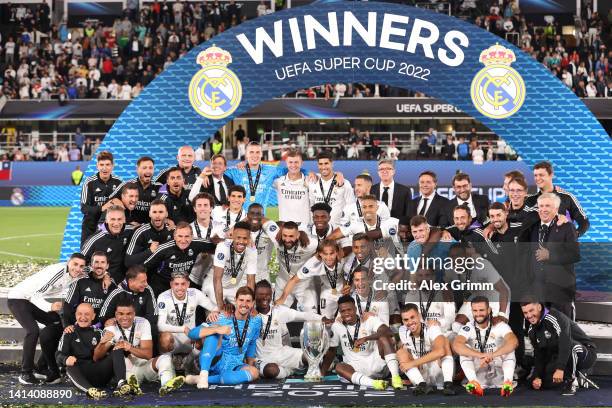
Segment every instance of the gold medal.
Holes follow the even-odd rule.
[[[255,196],[251,195],[253,196],[250,196],[250,201],[253,202],[255,201]]]
[[[337,292],[336,288],[332,288],[332,291],[331,291],[333,295],[337,295],[338,292]]]
[[[231,278],[231,283],[232,285],[236,285],[237,281],[238,280],[234,277]]]
[[[353,351],[357,353],[358,352],[360,352],[360,348],[359,346],[355,346],[354,348],[353,346]]]

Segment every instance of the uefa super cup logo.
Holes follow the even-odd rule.
[[[232,114],[237,108],[241,102],[242,92],[241,84],[237,76],[227,66],[233,61],[230,53],[220,48],[213,45],[197,55],[197,62],[203,67],[194,76],[191,81],[189,87],[189,100],[193,108],[202,116],[209,119],[222,119]]]
[[[510,66],[516,59],[515,55],[511,50],[497,44],[481,52],[479,61],[485,65],[475,76],[471,85],[471,96],[474,106],[484,115],[490,118],[497,119],[507,118],[514,114],[520,109],[524,102],[526,91],[524,81],[518,72]]]

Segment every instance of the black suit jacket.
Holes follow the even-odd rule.
[[[449,200],[447,198],[443,197],[436,193],[425,215],[429,225],[439,227],[446,227],[452,224],[447,217],[449,204]],[[415,198],[411,201],[411,205],[409,211],[411,217],[417,214],[418,207],[421,196]]]
[[[476,218],[482,226],[488,217],[489,200],[487,196],[476,194],[472,194],[472,201],[476,210]],[[459,204],[456,196],[449,203],[449,211],[447,215],[448,220],[452,225],[454,222],[453,209]]]
[[[408,216],[409,212],[411,199],[411,195],[410,188],[402,184],[395,182],[394,187],[392,201],[392,208],[390,208],[390,212],[392,217],[398,218],[402,216]],[[371,194],[380,199],[380,189],[382,184],[378,183],[373,185],[371,189]]]
[[[527,264],[534,280],[535,285],[543,296],[543,301],[555,303],[573,302],[576,289],[576,280],[574,264],[580,261],[580,253],[576,231],[572,223],[567,223],[557,226],[557,218],[555,218],[548,229],[543,245],[550,253],[549,259],[545,261],[536,261],[536,252],[540,246],[539,241],[540,221],[536,222],[525,230],[519,239],[523,242],[529,242],[527,253]]]
[[[226,190],[226,202],[224,203],[220,202],[219,197],[215,193],[215,188],[213,182],[216,180],[213,180],[213,175],[208,175],[209,182],[209,186],[206,188],[202,188],[202,192],[210,193],[215,199],[215,205],[228,205],[227,199],[229,196],[229,188],[235,184],[231,178],[225,175],[223,175],[224,180],[227,187]]]

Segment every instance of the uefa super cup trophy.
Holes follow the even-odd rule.
[[[308,368],[304,380],[311,382],[317,382],[322,380],[322,375],[319,367],[322,360],[329,347],[329,336],[324,323],[321,321],[307,321],[304,324],[300,337],[301,346],[308,363]]]

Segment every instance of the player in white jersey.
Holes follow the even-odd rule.
[[[160,294],[157,300],[159,313],[157,326],[159,331],[159,348],[161,353],[171,352],[174,353],[189,353],[192,349],[192,342],[187,336],[188,331],[196,326],[196,308],[199,306],[203,307],[208,313],[208,321],[213,321],[217,319],[218,314],[212,311],[217,307],[204,293],[197,289],[189,287],[189,279],[185,274],[177,273],[173,273],[170,282],[170,289]]]
[[[279,215],[279,221],[283,222],[290,221],[296,222],[299,226],[305,226],[309,224],[310,220],[310,214],[309,185],[308,178],[301,172],[302,160],[301,154],[296,150],[291,150],[287,156],[286,161],[288,173],[274,180],[273,187],[277,192]]]
[[[217,245],[214,261],[214,272],[211,278],[206,278],[203,286],[205,292],[211,300],[215,303],[219,310],[223,310],[226,302],[232,303],[237,289],[243,286],[248,286],[254,290],[257,264],[257,251],[254,247],[250,246],[250,225],[244,222],[240,222],[234,225],[232,240],[227,239]],[[209,293],[212,288],[214,293]]]
[[[372,287],[372,281],[370,278],[368,269],[364,267],[357,267],[353,274],[353,283],[354,289],[351,295],[355,300],[360,317],[365,313],[369,313],[379,318],[384,324],[389,325],[390,318],[389,305],[386,296],[386,291],[376,290]]]
[[[462,328],[455,338],[452,345],[454,352],[460,356],[460,363],[467,380],[466,390],[475,395],[483,395],[486,388],[496,388],[501,387],[501,396],[508,396],[512,393],[515,385],[513,379],[516,363],[514,352],[519,342],[507,323],[501,322],[494,324],[491,317],[491,310],[487,297],[476,297],[471,301],[472,313],[475,321],[467,324]]]
[[[211,213],[214,206],[214,197],[207,193],[199,193],[192,199],[192,206],[196,215],[196,219],[190,224],[194,238],[204,239],[209,242],[213,242],[212,239],[218,235],[222,231],[221,227],[214,228]],[[192,267],[189,277],[196,287],[201,288],[205,277],[212,273],[213,261],[213,257],[205,253],[201,253],[197,258],[195,263]]]
[[[279,267],[275,288],[275,298],[280,298],[287,284],[294,275],[303,267],[306,262],[315,255],[317,248],[317,241],[309,239],[307,235],[304,231],[300,231],[296,223],[290,221],[283,224],[281,228],[280,240],[274,241],[277,251],[277,256]],[[291,294],[287,295],[285,305],[291,307],[295,299],[297,301],[297,308],[301,311],[317,311],[317,298],[312,280],[301,280],[294,288]]]
[[[370,194],[370,192],[373,182],[372,178],[367,174],[360,174],[355,179],[354,185],[355,201],[349,204],[344,208],[341,221],[341,225],[345,225],[350,222],[357,222],[363,219],[363,211],[362,211],[360,199]],[[383,202],[378,200],[377,214],[383,221],[391,217],[389,207]]]
[[[423,321],[417,304],[410,303],[403,306],[401,310],[402,325],[399,331],[401,345],[398,349],[397,354],[401,369],[415,387],[413,391],[415,395],[432,393],[437,388],[443,388],[444,395],[456,395],[452,383],[454,368],[454,363],[448,340],[443,334],[438,324],[428,325]]]
[[[254,203],[249,206],[245,221],[250,225],[251,241],[253,247],[257,249],[257,268],[256,283],[264,279],[269,280],[270,277],[269,262],[272,257],[272,251],[274,247],[274,242],[279,229],[278,225],[273,221],[267,220],[264,216],[264,210],[262,205],[258,203]]]
[[[332,207],[331,222],[338,225],[341,222],[342,212],[345,207],[350,203],[354,202],[354,194],[350,182],[342,177],[334,173],[333,168],[333,158],[331,153],[327,152],[321,152],[317,158],[317,163],[320,176],[319,181],[309,184],[309,199],[311,205],[320,202],[324,202]]]
[[[429,323],[433,321],[439,325],[443,333],[448,336],[452,333],[453,326],[456,315],[456,306],[454,301],[452,292],[448,290],[435,289],[435,272],[431,269],[417,269],[415,273],[411,275],[411,282],[414,282],[414,286],[415,290],[408,290],[404,298],[404,304],[412,303],[417,305],[423,321]]]
[[[359,267],[363,267],[370,272],[373,268],[373,246],[371,241],[366,234],[362,233],[352,235],[352,240],[351,253],[345,260],[343,271],[344,279],[347,283],[343,289],[343,295],[350,294],[353,287],[354,273]]]
[[[382,257],[391,256],[400,251],[401,245],[398,233],[399,223],[398,219],[391,217],[383,221],[377,214],[378,202],[375,196],[371,195],[367,195],[360,199],[363,215],[363,219],[342,226],[332,234],[332,239],[337,239],[341,237],[347,237],[359,233],[367,233],[369,236],[371,232],[377,231],[379,235],[374,241],[374,249],[377,256]]]
[[[212,210],[213,228],[218,228],[226,233],[239,221],[247,214],[243,214],[243,206],[246,200],[246,190],[240,185],[234,185],[229,188],[228,193],[229,206],[217,206]]]
[[[152,382],[161,379],[160,395],[164,395],[181,387],[184,382],[184,376],[175,377],[168,372],[168,366],[172,365],[170,356],[153,358],[153,342],[150,323],[147,319],[135,315],[135,308],[131,296],[123,293],[118,300],[115,313],[115,322],[108,321],[100,341],[100,347],[95,349],[93,358],[95,362],[102,358],[111,350],[124,350],[125,355],[126,373],[127,381],[133,394],[138,395],[142,394],[140,385],[143,381]]]
[[[276,306],[272,304],[272,287],[267,280],[257,281],[255,292],[256,309],[262,318],[262,329],[257,344],[257,357],[256,366],[263,378],[275,379],[282,379],[291,375],[295,370],[302,369],[306,361],[303,356],[302,348],[294,348],[290,346],[289,333],[287,326],[287,322],[300,322],[312,320],[328,321],[312,311],[301,312],[282,305]]]
[[[510,291],[507,285],[491,263],[490,261],[481,257],[476,253],[474,248],[459,244],[455,244],[450,248],[449,256],[455,260],[460,259],[463,265],[475,265],[472,267],[456,267],[454,273],[450,277],[447,273],[447,280],[459,280],[464,283],[468,282],[472,284],[493,284],[494,290],[469,290],[463,291],[463,297],[464,301],[458,312],[453,325],[453,329],[456,333],[469,321],[473,321],[470,299],[480,296],[485,296],[489,301],[495,321],[503,321],[508,323]],[[460,265],[456,261],[455,265]]]
[[[362,385],[374,388],[378,390],[384,390],[389,383],[381,379],[386,377],[390,373],[392,377],[392,386],[396,389],[402,389],[403,385],[399,372],[399,364],[392,343],[393,333],[382,321],[375,316],[367,315],[362,319],[358,314],[354,299],[348,295],[343,295],[338,301],[340,319],[334,322],[331,327],[330,347],[325,356],[321,365],[321,370],[324,375],[329,368],[336,354],[336,348],[341,345],[343,353],[343,362],[337,364],[335,370],[340,376],[356,385]]]
[[[333,232],[338,226],[330,223],[332,208],[327,204],[321,202],[313,205],[310,209],[312,213],[312,224],[308,224],[305,228],[300,227],[306,232],[311,240],[315,240],[319,243],[331,236]],[[349,253],[350,251],[351,242],[349,238],[341,238],[338,242],[341,248],[345,248],[345,253]]]
[[[320,281],[320,300],[319,304],[321,313],[329,319],[334,319],[336,315],[337,305],[337,301],[342,292],[344,281],[342,271],[343,263],[341,257],[341,250],[336,242],[329,240],[324,240],[318,246],[316,255],[311,258],[293,275],[284,288],[281,296],[277,299],[276,304],[279,305],[285,304],[287,298],[293,291],[296,285],[305,280],[310,281],[314,281],[314,286]],[[320,277],[317,279],[311,279],[316,277]]]

